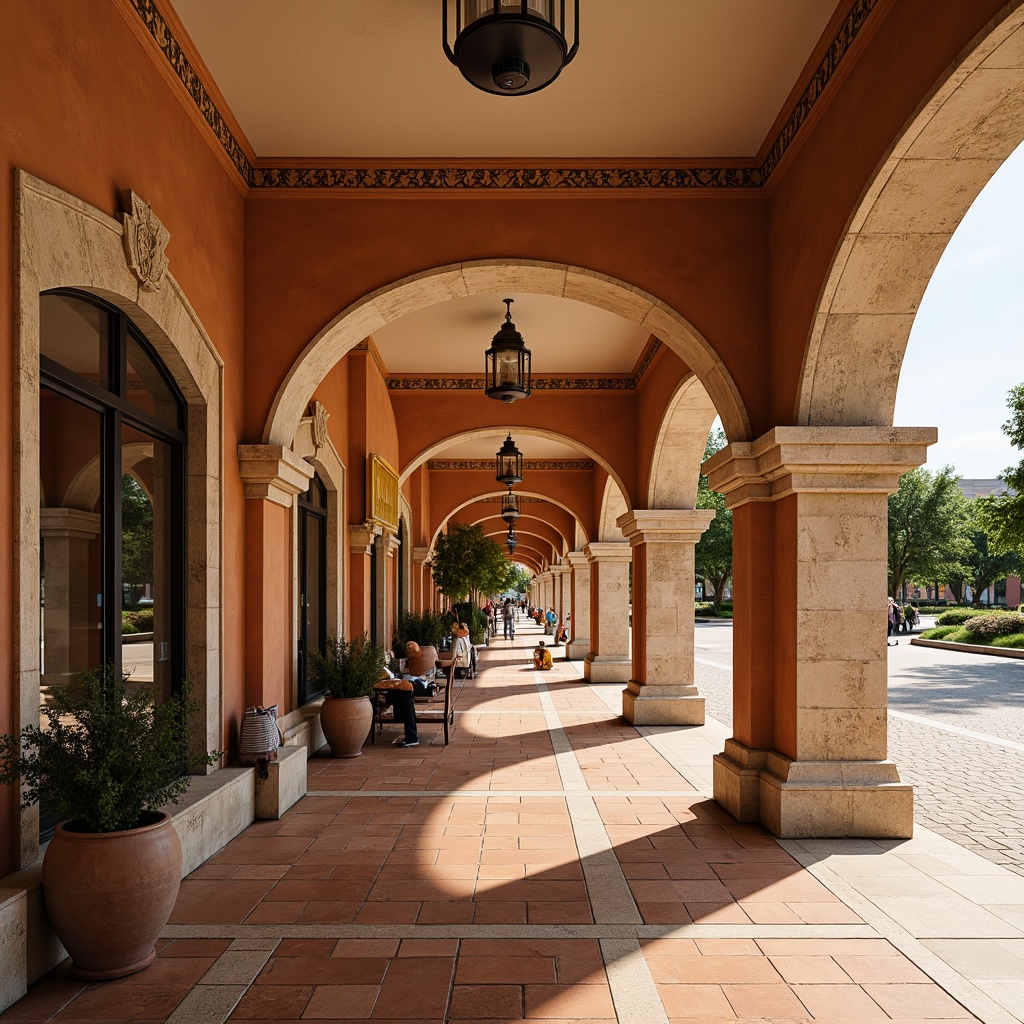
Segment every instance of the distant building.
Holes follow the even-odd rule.
[[[1011,576],[987,589],[981,599],[981,604],[1011,607],[1017,607],[1021,602],[1021,579],[1016,576]],[[973,500],[979,497],[991,495],[1012,494],[1016,493],[1012,488],[1008,488],[1001,478],[977,479],[960,478],[957,483],[966,498]],[[948,597],[952,601],[952,594],[948,592]],[[949,588],[943,588],[947,593]]]

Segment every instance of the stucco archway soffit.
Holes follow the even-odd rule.
[[[750,422],[734,380],[710,344],[682,315],[654,296],[630,284],[581,267],[517,259],[492,259],[442,266],[403,279],[375,291],[352,304],[320,331],[296,359],[277,392],[263,434],[263,443],[289,447],[294,430],[311,396],[333,367],[354,347],[390,322],[426,306],[463,296],[507,290],[575,299],[613,313],[644,328],[675,351],[701,381],[714,404],[730,441],[749,438]]]

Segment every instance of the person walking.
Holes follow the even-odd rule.
[[[896,605],[894,599],[890,596],[888,599],[888,617],[887,646],[894,646],[898,645],[898,640],[893,639],[893,635],[897,628],[898,622]]]
[[[515,636],[515,612],[512,603],[510,599],[506,599],[502,611],[504,630],[504,638],[508,640],[514,640]]]

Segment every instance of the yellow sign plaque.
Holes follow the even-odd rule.
[[[366,489],[367,511],[367,520],[397,531],[398,523],[398,495],[399,481],[398,474],[388,462],[378,455],[371,453],[367,461],[367,484]]]

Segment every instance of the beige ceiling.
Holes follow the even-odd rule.
[[[469,86],[441,50],[441,0],[172,0],[176,10],[258,157],[407,158],[734,158],[754,155],[764,140],[836,6],[836,0],[581,0],[580,53],[554,84],[534,96],[494,97]]]
[[[532,371],[535,376],[571,373],[631,373],[650,336],[646,330],[614,314],[572,299],[512,292],[504,295],[483,293],[435,304],[407,315],[374,333],[373,339],[389,373],[430,375],[459,374],[484,375],[484,352],[503,323],[506,308],[501,299],[513,297],[512,318],[532,354]]]
[[[524,460],[564,460],[569,459],[576,460],[590,458],[586,452],[553,439],[536,435],[527,435],[511,429],[458,442],[448,446],[433,458],[447,460],[494,460],[496,453],[505,440],[507,434],[511,433],[516,446],[523,454]],[[495,490],[500,490],[501,486],[495,483]],[[523,487],[528,488],[528,484],[524,483]],[[511,417],[515,410],[510,410]]]

